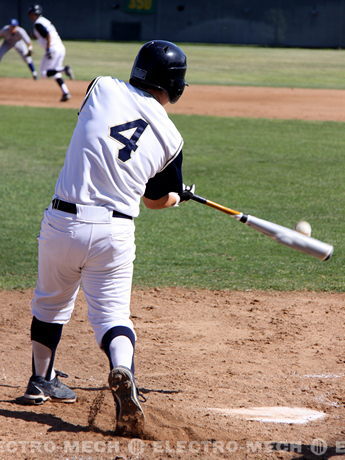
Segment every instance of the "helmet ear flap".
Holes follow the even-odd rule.
[[[186,86],[188,86],[188,84],[183,80],[185,79],[176,79],[171,81],[170,87],[169,100],[172,104],[177,102],[178,100],[182,95]]]
[[[132,72],[131,74],[131,78],[137,78],[145,81],[147,73],[147,71],[136,66],[133,66]]]
[[[151,88],[163,90],[167,93],[171,103],[175,103],[182,94],[185,86],[187,85],[184,79],[187,67],[186,57],[183,51],[176,45],[170,42],[161,40],[154,40],[143,45],[138,54],[134,62],[129,81],[134,86],[141,89],[147,89]]]

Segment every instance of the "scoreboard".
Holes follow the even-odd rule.
[[[154,13],[155,11],[155,0],[127,0],[126,2],[126,6],[125,10],[128,12],[135,13]]]

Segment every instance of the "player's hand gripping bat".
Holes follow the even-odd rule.
[[[332,255],[334,250],[333,246],[313,238],[304,235],[296,231],[268,221],[231,209],[202,197],[195,194],[191,194],[190,199],[216,209],[232,216],[237,220],[268,236],[279,243],[322,260],[328,260]]]

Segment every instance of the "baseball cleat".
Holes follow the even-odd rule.
[[[70,66],[66,65],[64,69],[65,74],[72,80],[74,79],[74,74],[72,68]]]
[[[71,94],[69,93],[64,93],[61,98],[60,101],[61,102],[65,102],[69,100],[70,98],[71,100]]]
[[[33,72],[32,75],[33,79],[35,80],[39,79],[38,78],[37,72]]]
[[[67,374],[57,371],[54,379],[48,380],[40,376],[31,376],[25,393],[22,399],[24,404],[33,405],[39,405],[44,403],[50,399],[54,402],[73,403],[76,401],[77,397],[73,390],[72,390],[58,379],[58,376],[64,377],[68,377]]]
[[[121,435],[139,436],[143,432],[144,424],[144,414],[138,399],[137,389],[132,372],[127,367],[119,366],[111,370],[108,381],[114,399],[116,411],[116,428],[115,433]]]

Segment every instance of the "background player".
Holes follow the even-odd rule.
[[[109,385],[113,393],[117,417],[117,433],[139,434],[142,430],[144,415],[138,399],[134,376],[134,349],[136,337],[130,315],[130,305],[133,264],[135,257],[134,218],[138,216],[141,196],[148,209],[161,209],[177,206],[180,201],[188,200],[193,187],[184,187],[182,181],[182,137],[168,116],[163,106],[177,101],[185,89],[186,57],[182,50],[172,43],[164,41],[151,41],[142,46],[133,65],[129,84],[111,77],[97,77],[90,85],[78,116],[78,120],[55,189],[55,195],[42,221],[39,239],[38,279],[32,303],[33,318],[31,328],[33,356],[33,369],[24,398],[27,403],[40,404],[50,399],[63,402],[76,402],[76,394],[57,378],[62,375],[54,370],[55,353],[60,340],[63,326],[69,321],[80,285],[82,285],[88,306],[88,314],[98,345],[105,351],[110,363]]]
[[[65,52],[65,48],[59,35],[54,25],[46,18],[42,16],[43,9],[38,3],[30,7],[28,11],[28,15],[30,19],[34,24],[34,34],[40,44],[45,51],[45,53],[41,61],[40,70],[42,77],[53,77],[62,91],[61,102],[65,102],[71,98],[70,92],[62,77],[62,73],[65,73],[69,78],[74,79],[71,67],[64,65]]]
[[[37,73],[31,56],[32,54],[32,44],[28,34],[22,27],[20,27],[17,19],[14,18],[10,20],[9,25],[5,25],[0,31],[0,37],[5,38],[0,48],[0,61],[5,54],[11,49],[14,48],[28,66],[33,78],[37,80]]]

